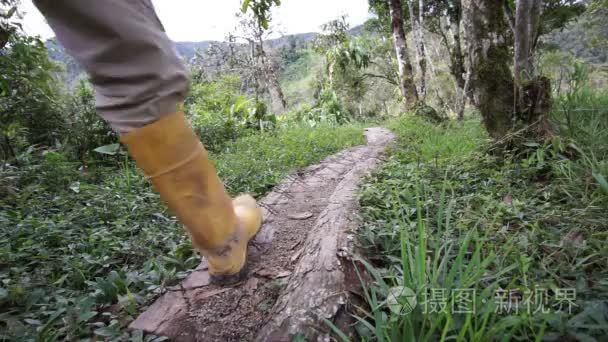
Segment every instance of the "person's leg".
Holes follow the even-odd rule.
[[[35,0],[35,4],[45,16],[49,24],[57,35],[57,39],[87,72],[96,92],[96,104],[98,112],[120,135],[155,121],[161,117],[177,111],[176,107],[185,97],[189,89],[189,81],[186,69],[175,52],[174,46],[167,36],[149,0]]]
[[[150,0],[34,0],[37,6],[45,16],[63,46],[86,70],[96,91],[96,104],[98,112],[120,134],[130,153],[151,180],[163,199],[189,231],[194,244],[209,261],[209,271],[215,281],[228,282],[238,279],[245,263],[247,243],[259,229],[261,222],[261,211],[251,196],[241,196],[232,201],[226,193],[204,148],[190,127],[183,113],[177,109],[187,93],[189,85],[187,73],[155,13]]]

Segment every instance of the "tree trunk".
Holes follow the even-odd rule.
[[[491,136],[496,139],[502,138],[511,130],[512,124],[513,87],[514,81],[509,65],[510,56],[509,49],[504,33],[508,29],[504,20],[503,0],[462,0],[463,20],[467,42],[471,76],[470,83],[474,103],[481,113],[485,127]]]
[[[354,237],[359,226],[356,217],[359,207],[357,189],[365,176],[380,166],[385,150],[396,136],[384,128],[370,128],[365,131],[367,144],[343,151],[286,179],[259,202],[264,212],[264,223],[248,250],[247,280],[228,287],[209,286],[208,264],[205,260],[180,285],[167,287],[166,292],[131,324],[129,328],[167,337],[176,342],[193,341],[333,341],[339,338],[326,323],[331,322],[351,340],[357,340],[352,309],[362,305],[359,300],[364,297],[361,280],[367,284],[371,281],[359,259]]]
[[[439,87],[434,87],[436,98],[437,96],[437,101],[440,108],[444,108],[449,109],[449,107],[446,103],[441,94]],[[428,63],[429,67],[432,77],[436,79],[438,74],[434,66],[433,62],[432,57],[428,56]],[[439,54],[436,50],[435,54],[439,56]]]
[[[269,85],[271,96],[274,104],[273,107],[280,112],[285,112],[287,107],[287,103],[283,92],[279,82],[274,71],[269,71],[267,74],[267,80]]]
[[[535,51],[536,45],[537,47],[538,40],[541,34],[540,26],[541,6],[541,0],[533,0],[531,11],[531,15],[529,33],[530,31],[530,48],[531,52]]]
[[[413,70],[409,58],[407,50],[407,43],[403,24],[401,0],[388,0],[391,16],[391,20],[394,43],[397,59],[400,80],[399,84],[401,92],[405,100],[405,110],[411,110],[418,104],[418,95],[413,78]]]
[[[273,108],[283,113],[286,109],[287,105],[282,89],[278,80],[274,69],[268,60],[263,45],[263,41],[260,36],[258,39],[258,46],[259,52],[258,52],[266,82],[269,88],[271,99],[273,104]]]
[[[471,84],[474,102],[481,113],[487,130],[492,137],[508,145],[513,145],[515,139],[522,136],[526,139],[545,140],[551,136],[551,130],[547,117],[551,105],[550,82],[546,77],[537,77],[532,75],[531,50],[530,46],[531,36],[530,28],[539,21],[531,16],[535,6],[533,2],[538,0],[519,0],[516,8],[514,72],[512,73],[509,67],[510,56],[506,33],[509,29],[505,19],[503,0],[463,0],[463,16],[470,60]],[[518,132],[505,139],[508,133]]]
[[[422,34],[422,13],[420,9],[423,5],[423,0],[419,0],[419,6],[418,15],[416,15],[415,8],[413,0],[407,0],[410,18],[416,49],[416,56],[420,81],[419,94],[424,100],[427,91],[426,86],[426,62],[427,64],[425,47]]]
[[[462,6],[460,0],[452,0],[448,2],[448,6],[445,12],[445,30],[443,26],[443,17],[439,19],[438,30],[444,44],[449,53],[449,65],[450,73],[453,77],[455,85],[456,99],[455,109],[459,119],[463,118],[467,98],[473,103],[472,95],[467,90],[467,83],[465,79],[466,70],[461,36]]]
[[[461,32],[462,10],[462,6],[460,0],[451,1],[451,6],[448,11],[449,31],[453,41],[453,45],[450,53],[451,55],[450,62],[451,60],[450,71],[456,81],[458,98],[457,101],[457,112],[459,120],[463,120],[465,107],[468,99],[472,102],[473,100],[469,92],[470,80],[470,72],[466,71],[464,57],[462,46]]]
[[[504,15],[505,20],[506,20],[509,25],[510,28],[513,33],[515,32],[515,17],[513,13],[513,11],[508,1],[505,0],[503,3]]]
[[[255,101],[258,102],[260,97],[262,96],[262,76],[259,69],[262,69],[258,56],[256,54],[256,44],[254,40],[249,40],[249,55],[250,61],[248,64],[252,65],[252,77],[254,88]]]
[[[470,69],[467,73],[466,79],[464,85],[463,89],[462,87],[462,92],[459,97],[458,110],[458,120],[462,121],[464,118],[464,114],[468,96],[469,98],[469,89],[471,76],[471,72]]]
[[[514,75],[517,94],[521,94],[523,85],[524,83],[532,78],[531,72],[532,66],[530,58],[530,39],[531,17],[530,12],[532,8],[532,2],[535,0],[517,0],[514,33],[514,50],[515,54],[514,59]],[[519,106],[521,106],[522,96],[517,96]]]
[[[448,12],[449,30],[453,40],[453,45],[451,51],[451,65],[450,70],[458,85],[461,90],[464,88],[465,82],[464,76],[466,72],[464,61],[464,56],[462,50],[462,44],[460,36],[460,25],[462,18],[462,9],[459,1],[453,1],[452,6]]]
[[[515,101],[516,120],[528,127],[528,133],[538,139],[545,139],[551,136],[551,129],[547,119],[547,116],[551,106],[551,97],[550,82],[548,78],[536,75],[533,63],[533,54],[538,34],[538,27],[540,12],[540,0],[517,0],[514,33],[514,40],[515,49],[514,59]]]

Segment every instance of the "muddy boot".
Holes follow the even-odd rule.
[[[203,146],[188,124],[183,113],[178,112],[164,117],[149,125],[136,129],[121,137],[138,166],[143,169],[164,201],[190,233],[194,246],[207,258],[212,282],[221,285],[237,282],[244,276],[248,243],[258,231],[262,222],[262,214],[254,199],[248,195],[242,195],[232,200],[227,194]]]

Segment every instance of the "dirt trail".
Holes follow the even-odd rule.
[[[260,202],[264,209],[264,225],[249,249],[249,275],[247,280],[233,287],[223,288],[210,285],[205,261],[181,284],[169,290],[133,322],[130,327],[158,335],[167,336],[176,341],[288,341],[296,334],[301,334],[312,340],[323,340],[328,330],[321,318],[334,319],[341,311],[348,300],[349,290],[357,280],[348,276],[346,259],[352,249],[353,236],[349,232],[354,226],[352,219],[357,208],[355,193],[361,177],[377,167],[384,150],[395,136],[384,128],[368,128],[365,133],[368,144],[345,150],[327,158],[319,164],[311,166],[288,177]]]

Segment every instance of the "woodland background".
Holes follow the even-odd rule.
[[[350,28],[343,17],[326,23],[319,32],[273,37],[274,27],[267,10],[280,2],[275,0],[250,1],[252,12],[235,16],[235,29],[224,41],[176,42],[176,49],[191,70],[192,90],[185,102],[185,112],[213,158],[230,193],[264,194],[288,174],[347,147],[363,143],[362,129],[373,124],[390,127],[400,138],[381,171],[369,177],[360,192],[362,226],[358,242],[367,259],[374,283],[364,291],[368,307],[355,310],[359,323],[355,328],[363,340],[556,340],[602,341],[608,333],[608,19],[607,1],[540,0],[502,1],[478,0],[368,0],[374,17],[361,26]],[[22,32],[18,1],[0,0],[0,337],[6,340],[164,340],[125,330],[129,322],[169,286],[183,279],[199,263],[186,235],[133,164],[107,124],[96,116],[93,90],[84,73],[55,40],[44,41]],[[387,294],[399,286],[407,286],[422,294],[430,288],[476,288],[477,312],[460,316],[442,312],[396,316],[386,305]],[[572,311],[552,306],[550,312],[497,312],[496,289],[508,289],[509,303],[529,298],[526,290],[543,288],[553,301],[563,289],[575,289]],[[454,300],[448,293],[440,302]]]

